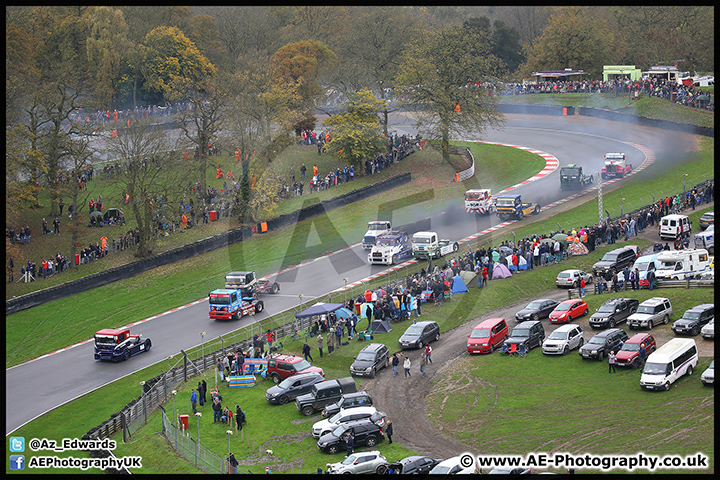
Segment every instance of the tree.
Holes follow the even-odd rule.
[[[322,148],[327,152],[353,165],[359,169],[365,159],[373,158],[386,151],[386,138],[382,134],[379,113],[385,110],[386,100],[377,100],[369,89],[364,89],[357,93],[349,94],[349,98],[345,105],[346,110],[342,113],[330,117],[322,124],[332,131],[331,140]]]
[[[428,33],[425,38],[413,43],[406,51],[405,58],[396,78],[396,89],[402,94],[411,98],[405,103],[418,106],[418,129],[427,137],[440,140],[444,160],[449,161],[449,144],[451,137],[458,135],[469,135],[476,132],[481,133],[489,126],[500,126],[505,118],[496,108],[496,100],[490,93],[494,86],[497,73],[503,66],[501,61],[491,53],[492,46],[489,36],[467,26],[453,26],[441,31]]]
[[[152,254],[157,237],[155,233],[157,225],[163,221],[176,222],[178,218],[172,206],[177,204],[187,183],[187,166],[175,150],[174,145],[169,145],[165,132],[152,129],[148,120],[134,121],[116,137],[110,139],[108,143],[108,153],[123,160],[119,170],[111,177],[111,181],[119,191],[126,193],[130,199],[125,216],[131,215],[135,220],[139,233],[139,242],[135,256],[144,257]]]

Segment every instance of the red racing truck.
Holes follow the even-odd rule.
[[[242,295],[241,290],[237,289],[217,289],[209,292],[209,315],[211,319],[220,320],[240,319],[243,315],[252,315],[262,312],[264,305],[262,301],[253,296],[249,297]]]

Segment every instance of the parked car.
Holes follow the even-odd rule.
[[[468,336],[467,349],[468,353],[491,353],[507,339],[509,335],[506,321],[502,318],[491,318],[483,321],[474,328]]]
[[[650,355],[647,359],[640,378],[640,385],[642,389],[653,390],[669,390],[674,382],[685,375],[691,376],[699,360],[698,350],[694,340],[687,338],[672,338]]]
[[[694,336],[698,335],[700,332],[702,327],[710,321],[714,316],[714,304],[703,304],[691,308],[686,311],[680,319],[673,323],[672,330],[677,334],[688,334]]]
[[[579,348],[578,353],[583,359],[592,358],[596,358],[599,362],[605,356],[612,351],[618,351],[621,343],[625,342],[628,337],[627,333],[623,330],[618,328],[610,328],[600,332],[591,338],[586,344]]]
[[[637,310],[627,318],[627,324],[630,329],[643,328],[651,329],[658,323],[667,324],[673,312],[673,308],[669,299],[661,297],[654,297],[644,301],[638,305]]]
[[[589,310],[588,306],[585,301],[577,299],[570,300],[561,301],[550,314],[549,319],[551,323],[566,323],[587,314]]]
[[[460,462],[464,455],[460,455],[444,460],[436,465],[428,474],[433,475],[438,474],[442,475],[465,474],[477,474],[478,472],[474,462],[469,466],[465,466]]]
[[[291,376],[302,373],[314,372],[318,373],[324,377],[324,372],[322,368],[312,366],[307,360],[302,357],[292,355],[278,354],[268,359],[267,374],[272,379],[274,383],[278,384],[283,380]]]
[[[631,267],[637,258],[637,250],[630,246],[626,246],[611,250],[605,253],[601,260],[592,265],[592,269],[593,275],[604,274],[607,270],[619,272],[626,267]]]
[[[328,418],[337,413],[342,409],[347,409],[356,407],[373,405],[372,397],[366,391],[361,391],[359,392],[347,393],[341,396],[341,397],[337,402],[326,405],[321,413],[324,418]]]
[[[705,339],[713,339],[714,337],[714,319],[713,317],[701,330],[701,336]]]
[[[266,391],[266,400],[271,403],[283,405],[301,395],[308,393],[314,384],[322,382],[326,379],[319,372],[310,372],[291,376],[287,378],[278,384],[271,387]]]
[[[604,302],[590,318],[589,323],[592,328],[604,328],[608,327],[613,328],[618,324],[626,321],[628,317],[636,311],[639,303],[637,299],[629,298],[613,298]]]
[[[577,269],[568,269],[570,270],[565,270],[559,273],[556,278],[556,285],[559,287],[564,287],[577,288],[580,284],[581,278],[585,279],[586,284],[592,283],[593,279],[593,275]]]
[[[584,339],[582,329],[577,324],[566,324],[559,327],[552,332],[542,344],[542,352],[545,354],[557,354],[566,355],[573,349],[581,347],[584,343]]]
[[[428,473],[438,464],[443,460],[425,456],[413,455],[387,465],[388,468],[392,468],[397,474],[422,476]],[[383,472],[378,472],[382,474],[387,473],[387,469]]]
[[[328,474],[355,474],[370,473],[385,474],[387,471],[387,459],[378,451],[370,451],[368,452],[357,452],[350,455],[340,462],[326,465]]]
[[[515,314],[516,321],[520,322],[527,320],[539,320],[542,318],[547,318],[559,303],[559,301],[551,299],[538,299],[531,302],[525,307]]]
[[[317,411],[321,411],[326,406],[339,400],[345,394],[351,393],[356,391],[355,380],[351,377],[345,377],[343,378],[330,380],[313,385],[309,392],[306,394],[298,396],[295,400],[296,407],[303,415],[308,416],[312,415]]]
[[[354,448],[365,446],[372,448],[384,439],[384,431],[369,418],[344,423],[337,426],[331,433],[321,436],[317,443],[319,449],[326,453],[333,454],[343,451],[347,448],[347,440],[352,432],[354,436]]]
[[[535,347],[541,346],[545,336],[544,329],[540,321],[527,321],[519,324],[514,327],[510,336],[504,343],[509,347],[515,343],[517,346],[524,345],[528,351]]]
[[[714,358],[713,360],[706,370],[702,373],[701,378],[702,383],[707,386],[710,385],[714,385]]]
[[[399,339],[399,344],[402,349],[411,348],[419,348],[433,341],[439,340],[440,336],[440,329],[437,323],[433,321],[421,321],[410,325]]]
[[[364,406],[366,407],[353,408],[342,410],[331,417],[319,421],[314,424],[312,428],[312,434],[315,438],[319,438],[323,435],[329,433],[340,424],[362,419],[369,418],[378,426],[383,427],[385,422],[386,413],[377,411],[375,407],[371,406]]]
[[[616,354],[616,365],[620,367],[631,367],[638,368],[641,366],[640,351],[645,348],[645,358],[655,351],[657,347],[655,339],[651,334],[645,333],[637,333],[627,340]]]
[[[704,213],[701,217],[699,221],[699,227],[704,230],[705,229],[711,225],[714,225],[714,211],[709,211]]]
[[[379,369],[387,367],[389,363],[389,350],[384,344],[376,343],[371,343],[363,348],[358,354],[350,367],[350,371],[351,375],[365,376],[374,377]]]
[[[500,474],[510,476],[523,475],[527,474],[531,474],[531,470],[525,467],[495,467],[488,472],[488,474]]]

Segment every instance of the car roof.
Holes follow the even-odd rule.
[[[635,334],[627,340],[626,339],[625,343],[639,343],[643,341],[645,339],[652,336],[650,334],[641,332]]]
[[[481,322],[472,329],[485,328],[487,328],[491,326],[496,324],[501,321],[502,321],[506,320],[503,318],[497,317],[499,318],[489,318]]]
[[[660,297],[653,297],[648,299],[647,299],[640,304],[643,306],[653,306],[670,300],[668,298]]]
[[[361,349],[361,352],[366,351],[376,351],[380,349],[382,347],[387,347],[383,344],[379,343],[372,343],[365,346],[365,347]]]
[[[341,408],[340,413],[347,413],[351,412],[355,414],[360,413],[366,412],[371,414],[376,412],[377,410],[375,406],[367,405],[369,406],[364,406],[348,408],[345,409]]]
[[[538,319],[537,321],[533,320],[529,320],[520,323],[516,325],[516,328],[521,327],[526,328],[531,326],[535,324],[539,324],[541,323]]]
[[[567,269],[560,272],[561,273],[578,272],[579,272],[583,271],[579,269]]]
[[[606,337],[616,333],[623,330],[617,328],[611,328],[604,330],[596,334],[595,337]]]
[[[420,325],[424,326],[432,324],[436,324],[436,322],[427,320],[428,321],[422,321],[411,324],[408,328],[413,325]]]
[[[685,311],[704,311],[710,308],[714,308],[714,304],[703,304],[692,307]]]
[[[319,377],[324,379],[321,374],[317,371],[314,371],[310,370],[303,373],[297,374],[290,377],[294,380],[299,380],[303,379],[307,377]]]
[[[605,253],[617,253],[621,252],[625,250],[631,250],[635,251],[629,246],[623,246],[625,247],[621,247],[611,250]]]
[[[272,359],[285,362],[288,363],[296,363],[304,359],[303,358],[303,357],[285,354],[278,354],[272,357]]]
[[[560,331],[562,332],[572,330],[580,327],[578,326],[580,325],[569,323],[562,325],[553,331]]]
[[[577,301],[584,302],[583,300],[577,299],[569,299],[563,301],[559,303],[562,304],[571,304],[577,302]]]

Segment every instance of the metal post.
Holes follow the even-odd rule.
[[[347,287],[347,283],[349,280],[349,278],[345,277],[347,278],[343,278],[344,283],[344,287],[343,292],[344,292],[343,299],[345,303],[347,299],[346,297]]]
[[[198,464],[198,456],[200,443],[199,442],[199,419],[202,415],[202,413],[200,412],[196,412],[198,413],[195,413],[197,420],[198,430],[196,442],[196,457],[195,466],[199,465]]]
[[[603,204],[602,181],[602,177],[601,173],[597,173],[598,177],[598,211],[599,223],[602,224],[603,222]]]
[[[624,215],[624,202],[625,198],[623,197],[621,200],[621,207],[620,205],[621,211],[621,219]]]
[[[204,348],[204,337],[206,334],[206,332],[202,332],[200,333],[201,337],[201,352],[203,361],[202,364],[203,365],[202,368],[203,372],[205,371],[206,367],[205,363]]]
[[[142,405],[145,422],[146,424],[147,422],[147,411],[145,403],[144,386],[146,382],[141,380],[140,384],[141,388],[141,393]]]

